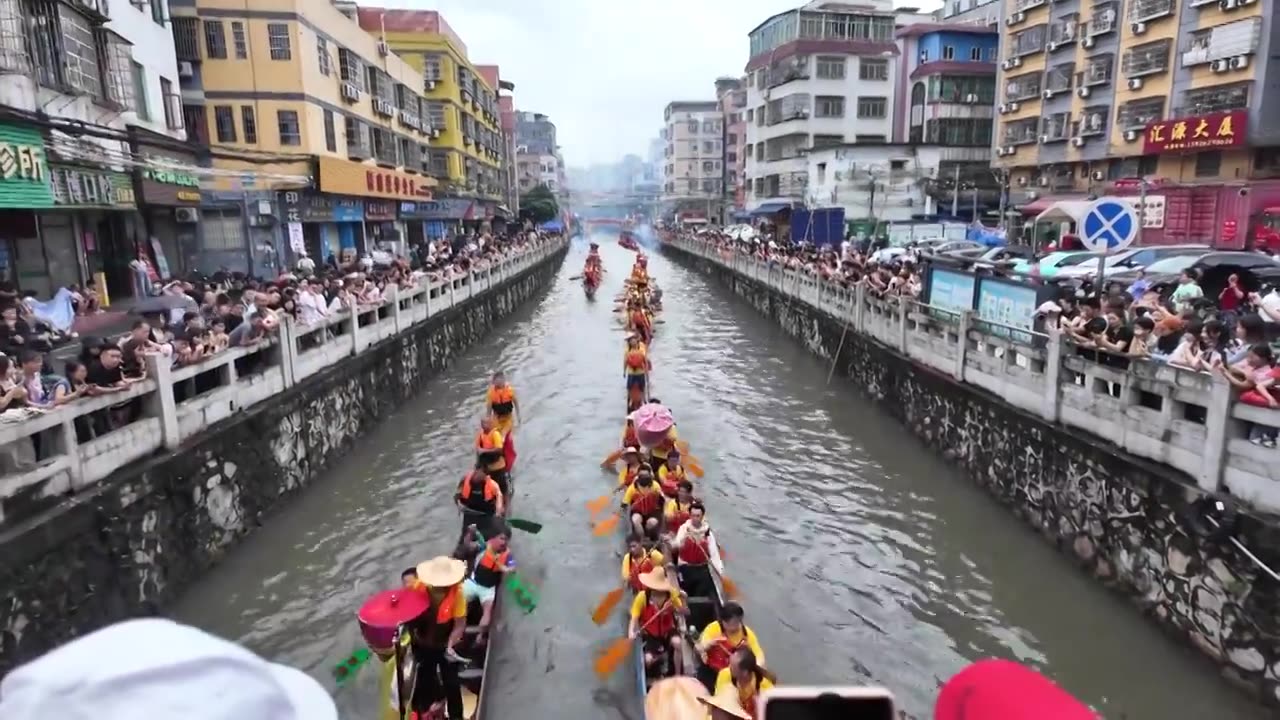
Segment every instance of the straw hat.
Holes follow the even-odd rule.
[[[745,720],[751,720],[751,715],[743,709],[736,690],[731,686],[723,689],[712,697],[700,697],[699,701],[711,708],[718,710],[733,717]]]
[[[668,577],[664,567],[658,567],[649,572],[639,574],[638,579],[643,586],[648,589],[661,592],[675,592],[676,588],[672,584]]]
[[[635,447],[626,447],[624,450],[623,455],[635,455],[639,453],[639,450]]]
[[[466,574],[466,566],[464,562],[447,556],[439,556],[430,560],[417,564],[416,573],[420,582],[429,587],[448,587],[461,583]]]

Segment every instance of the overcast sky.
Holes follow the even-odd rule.
[[[502,77],[515,83],[514,98],[518,109],[545,113],[555,122],[566,162],[571,165],[616,161],[629,152],[646,158],[648,145],[661,128],[663,109],[669,100],[714,100],[714,79],[722,75],[740,76],[748,58],[748,31],[773,14],[803,4],[801,0],[544,0],[385,0],[387,7],[439,10],[465,44],[472,63],[500,65]]]

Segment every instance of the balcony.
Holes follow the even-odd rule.
[[[1182,63],[1184,67],[1213,63],[1217,65],[1214,69],[1217,73],[1235,69],[1243,69],[1248,66],[1248,57],[1256,53],[1259,44],[1263,17],[1255,17],[1228,23],[1191,33],[1188,49],[1182,54]]]
[[[1016,33],[1010,40],[1010,46],[1009,55],[1011,59],[1027,57],[1044,51],[1048,29],[1046,25],[1039,25]]]
[[[1063,48],[1069,47],[1077,42],[1080,32],[1080,23],[1077,15],[1073,14],[1067,17],[1054,22],[1050,27],[1046,50],[1051,53]]]
[[[1085,108],[1076,124],[1076,135],[1080,137],[1091,137],[1104,135],[1108,126],[1109,107],[1105,105],[1098,105]]]
[[[1028,118],[1004,124],[1002,135],[1001,146],[1014,146],[1038,143],[1038,132],[1039,118]]]
[[[201,62],[200,41],[200,22],[198,18],[190,17],[173,17],[171,19],[176,59],[180,61]]]
[[[1176,117],[1185,117],[1248,108],[1249,83],[1239,84],[1185,91],[1181,106],[1174,109],[1170,115]]]
[[[1116,29],[1117,11],[1115,4],[1095,6],[1093,13],[1085,28],[1085,38],[1082,44],[1087,49],[1091,48],[1099,37],[1112,32]]]
[[[1139,89],[1142,85],[1140,80],[1135,84],[1132,80],[1165,72],[1169,69],[1172,40],[1168,39],[1163,39],[1137,46],[1126,51],[1122,59],[1122,73],[1125,77],[1130,79],[1130,89]]]
[[[1140,35],[1146,32],[1146,24],[1158,19],[1171,15],[1175,9],[1175,0],[1130,0],[1127,16],[1130,22],[1130,29],[1136,35]]]
[[[1038,73],[1028,73],[1007,79],[1005,99],[1006,103],[1019,102],[1036,98],[1041,94],[1042,86],[1042,75]]]
[[[1150,123],[1161,119],[1164,115],[1164,104],[1165,100],[1162,96],[1131,101],[1120,107],[1116,124],[1122,129],[1128,131],[1141,131]]]
[[[1049,99],[1056,95],[1071,93],[1074,76],[1074,63],[1064,63],[1052,67],[1045,74],[1043,99]]]
[[[1114,61],[1114,54],[1100,55],[1090,59],[1077,79],[1078,93],[1083,97],[1088,97],[1090,93],[1088,89],[1109,84],[1112,80]]]
[[[1043,117],[1039,142],[1043,144],[1061,142],[1065,141],[1070,137],[1071,121],[1069,112],[1062,112]]]

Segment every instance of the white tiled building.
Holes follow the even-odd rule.
[[[664,114],[663,201],[669,207],[685,206],[705,209],[706,216],[710,216],[711,203],[718,204],[723,194],[723,143],[724,121],[718,101],[673,101],[667,105]]]

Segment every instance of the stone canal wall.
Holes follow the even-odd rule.
[[[222,386],[174,393],[185,379],[154,366],[142,420],[63,453],[55,462],[64,479],[26,484],[43,490],[26,498],[10,493],[0,533],[0,674],[74,636],[127,617],[155,613],[265,520],[270,511],[305,486],[458,355],[550,284],[568,249],[558,242],[469,277],[439,283],[390,299],[386,305],[338,318],[321,328],[287,325],[260,355],[251,375],[245,367],[246,357],[231,355],[203,371]],[[108,473],[94,472],[96,464],[126,450],[131,461]],[[3,477],[0,489],[12,489],[13,478]]]
[[[1280,532],[1272,519],[1242,511],[1223,514],[1205,510],[1216,500],[1186,474],[1125,452],[1116,436],[1106,440],[1052,419],[1054,409],[1069,401],[1059,392],[1050,400],[1024,391],[1032,373],[1056,386],[1055,374],[1071,372],[1076,357],[1066,357],[1057,338],[1033,351],[967,325],[941,329],[925,311],[874,300],[859,292],[819,289],[812,280],[787,278],[767,268],[749,268],[702,245],[667,245],[667,254],[713,277],[824,359],[835,359],[835,368],[930,446],[958,466],[1100,582],[1128,596],[1143,614],[1217,662],[1229,679],[1270,705],[1280,705],[1280,586],[1264,566],[1280,567]],[[1023,376],[997,381],[1002,373]]]

